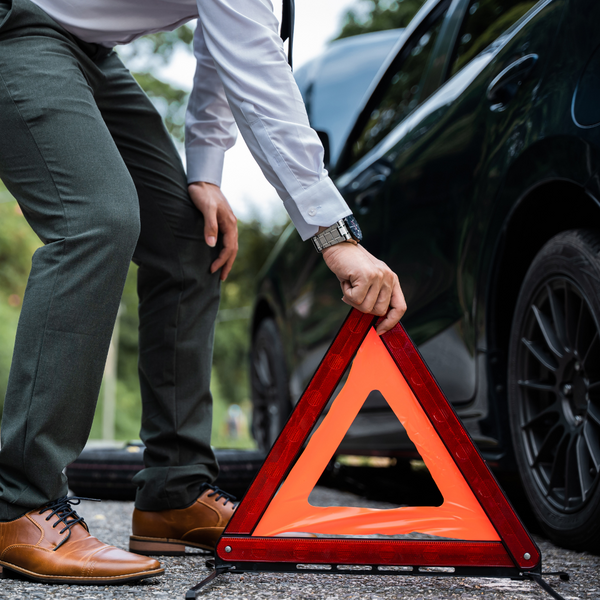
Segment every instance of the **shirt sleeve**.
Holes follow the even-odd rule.
[[[316,133],[310,128],[303,100],[292,75],[278,30],[278,23],[269,0],[198,0],[199,23],[197,28],[202,29],[204,42],[218,74],[231,110],[248,147],[268,180],[276,189],[301,237],[305,240],[317,233],[319,226],[326,227],[352,213],[329,177],[323,165],[323,147]]]
[[[223,86],[205,42],[202,28],[197,26],[194,36],[194,52],[197,62],[192,92],[189,99],[186,117],[185,139],[188,182],[203,181],[220,186],[222,175],[225,151],[234,145],[237,137],[237,128],[227,100]]]

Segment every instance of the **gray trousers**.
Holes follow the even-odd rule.
[[[0,520],[10,520],[68,493],[63,469],[78,457],[89,435],[110,339],[130,260],[139,264],[139,368],[143,406],[141,437],[146,446],[145,469],[135,478],[138,488],[136,507],[147,511],[189,506],[198,495],[201,483],[215,479],[218,470],[210,444],[212,401],[209,389],[214,325],[219,299],[219,274],[210,275],[209,266],[219,252],[203,242],[203,217],[190,201],[182,163],[157,112],[114,52],[71,36],[29,0],[0,0],[0,178],[17,200],[27,220],[44,244],[34,255],[18,328],[1,429],[0,472]]]

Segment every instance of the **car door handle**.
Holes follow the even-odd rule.
[[[377,197],[392,171],[392,167],[382,161],[378,161],[371,165],[354,180],[350,185],[348,191],[354,198],[354,203],[359,214],[366,214]]]
[[[539,58],[537,54],[530,54],[519,59],[511,64],[495,77],[488,87],[486,95],[493,108],[498,108],[508,103],[516,94],[523,81],[525,81],[532,71]]]
[[[357,195],[355,199],[355,203],[358,210],[358,213],[362,215],[367,213],[387,179],[387,175],[379,173],[372,176],[368,181],[366,185],[366,189]]]

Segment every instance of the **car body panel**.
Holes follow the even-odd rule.
[[[333,171],[334,180],[355,213],[364,232],[364,246],[398,272],[409,308],[402,322],[423,353],[437,379],[486,457],[495,464],[510,465],[510,446],[506,413],[504,353],[511,310],[529,262],[547,239],[562,229],[600,222],[595,198],[600,198],[600,128],[578,126],[571,109],[578,84],[582,80],[581,99],[593,91],[594,79],[582,76],[595,51],[594,26],[600,16],[600,5],[589,0],[544,0],[532,3],[516,22],[451,77],[446,77],[469,1],[429,1],[385,60],[373,81],[353,129]],[[314,250],[289,230],[262,277],[258,303],[271,306],[285,341],[293,399],[297,399],[349,309],[340,300],[339,285]],[[372,110],[379,88],[416,36],[421,36],[432,14],[444,10],[445,18],[423,80],[423,101],[368,153],[351,166],[350,150]],[[375,452],[401,452],[409,447],[398,426],[395,446],[383,435],[376,441],[380,418],[372,410],[363,412],[348,436],[348,448],[367,454],[376,442]],[[487,98],[490,85],[525,59],[533,65],[518,84],[505,86],[506,101],[498,103]],[[538,224],[536,219],[545,205],[553,208]],[[572,193],[572,203],[561,201],[563,195]]]

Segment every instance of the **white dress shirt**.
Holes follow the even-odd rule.
[[[350,209],[333,184],[323,165],[323,147],[316,133],[310,128],[303,101],[289,67],[270,0],[32,0],[67,30],[83,40],[108,46],[129,42],[145,34],[174,29],[191,19],[199,18],[194,38],[194,50],[197,66],[186,118],[186,146],[188,182],[203,181],[220,185],[225,151],[235,143],[237,124],[249,148],[269,182],[275,187],[299,233],[304,240],[316,234],[319,226],[328,226],[350,214]]]

